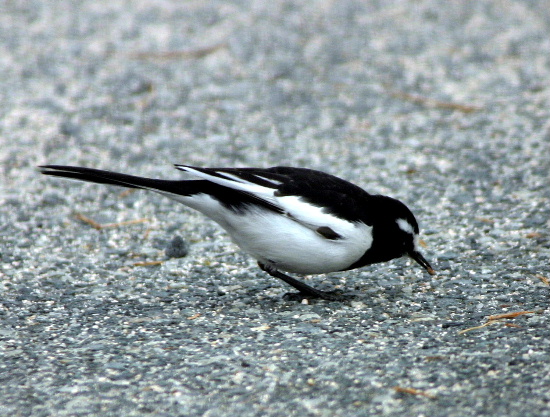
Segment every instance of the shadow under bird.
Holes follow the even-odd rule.
[[[343,298],[332,292],[320,291],[284,273],[315,274],[349,270],[406,256],[412,258],[432,276],[435,272],[419,250],[419,227],[414,215],[402,202],[386,196],[370,194],[358,186],[330,174],[310,169],[280,166],[268,168],[204,168],[175,164],[176,169],[189,173],[198,179],[184,180],[159,180],[82,167],[46,165],[39,167],[43,174],[97,183],[149,190],[159,193],[198,211],[219,224],[239,247],[256,259],[262,270],[296,288],[302,297],[338,300]]]

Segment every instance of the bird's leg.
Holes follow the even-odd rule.
[[[331,301],[340,301],[344,298],[334,293],[321,291],[314,288],[300,281],[277,270],[274,266],[258,262],[258,266],[264,271],[270,275],[274,277],[282,280],[298,290],[303,298],[318,298]]]

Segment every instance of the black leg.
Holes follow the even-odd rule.
[[[318,290],[298,280],[279,271],[271,265],[268,265],[258,262],[258,266],[264,271],[270,275],[274,277],[282,280],[293,287],[297,289],[304,298],[318,298],[333,301],[340,301],[344,298],[335,293],[330,292],[326,292]]]

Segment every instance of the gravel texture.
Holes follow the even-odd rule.
[[[547,1],[270,1],[48,1],[0,2],[0,416],[452,416],[550,416],[550,231],[550,8]],[[433,278],[404,259],[352,271],[306,278],[311,285],[330,290],[336,287],[355,296],[354,301],[297,303],[281,298],[289,288],[259,270],[211,221],[158,195],[41,177],[34,167],[46,163],[81,165],[161,178],[180,178],[172,163],[212,166],[303,166],[332,172],[376,192],[406,201],[421,222],[426,256],[439,274]],[[530,311],[517,317],[486,321],[490,315]]]

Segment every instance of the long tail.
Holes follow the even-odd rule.
[[[197,192],[197,181],[189,180],[177,181],[153,179],[89,168],[81,167],[54,165],[39,166],[39,168],[42,174],[66,178],[75,179],[88,182],[113,185],[131,188],[145,189],[179,195],[191,195]]]
[[[224,206],[237,212],[250,205],[259,206],[278,213],[282,213],[282,209],[259,197],[241,190],[234,189],[202,179],[196,180],[168,180],[152,179],[90,168],[69,166],[51,165],[39,166],[42,174],[78,180],[95,183],[150,190],[157,192],[197,210],[210,217],[216,214],[212,212],[210,206],[200,199],[192,198],[198,194],[206,194],[216,199]]]

